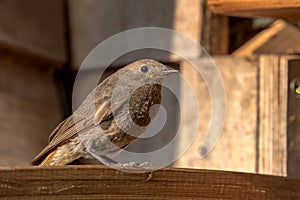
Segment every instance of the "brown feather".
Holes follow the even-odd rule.
[[[50,135],[48,141],[49,143],[59,137],[60,137],[60,135],[68,130],[73,127],[74,123],[74,121],[72,115],[71,116],[67,118],[54,129]]]
[[[53,132],[51,135],[49,143],[32,161],[31,163],[34,165],[36,165],[40,163],[43,159],[49,152],[50,151],[67,142],[68,140],[77,135],[78,131],[80,131],[84,129],[83,125],[83,121],[80,121],[76,123],[76,127],[73,120],[73,123],[65,123],[59,128],[61,129],[57,129],[57,132]],[[71,116],[64,121],[70,121],[68,120],[72,118],[72,116]]]
[[[56,152],[56,150],[53,151],[49,153],[48,154],[46,158],[38,165],[40,166],[50,166],[52,159],[54,156]]]
[[[81,138],[77,135],[86,130],[92,129],[98,125],[108,125],[113,126],[110,131],[105,132],[117,146],[124,147],[134,140],[135,138],[124,133],[117,127],[109,121],[113,121],[112,113],[117,113],[122,110],[122,106],[126,103],[126,98],[122,98],[128,93],[130,93],[131,86],[138,84],[141,76],[140,71],[137,71],[137,74],[131,74],[135,76],[139,75],[133,79],[129,76],[128,81],[129,85],[128,85],[117,92],[119,99],[112,106],[111,104],[112,92],[115,85],[119,79],[116,77],[121,77],[131,69],[140,70],[140,66],[147,64],[151,64],[156,66],[160,66],[159,70],[162,70],[163,65],[154,60],[145,60],[137,61],[118,71],[113,75],[102,82],[90,93],[78,109],[69,117],[59,124],[49,136],[49,144],[33,159],[32,164],[41,166],[61,164],[58,160],[62,157],[68,157],[66,160],[70,161],[86,155],[84,148],[81,143]],[[142,125],[145,126],[149,124],[150,120],[147,117],[146,121],[142,119]],[[76,147],[73,153],[68,152],[68,148],[73,148]],[[137,117],[136,121],[140,122],[139,116]],[[138,94],[136,98],[137,99],[141,98]],[[146,114],[139,111],[138,114]],[[64,160],[63,164],[68,164]],[[140,110],[139,105],[136,109]],[[121,141],[113,141],[115,140],[123,140]],[[142,103],[144,102],[136,101]],[[148,93],[143,94],[147,95]]]
[[[104,119],[108,117],[108,116],[112,113],[108,111],[111,109],[106,109],[111,107],[111,102],[108,98],[108,100],[104,101],[99,107],[95,113],[94,120],[95,118],[95,123],[94,123],[95,125],[100,124],[103,120]]]
[[[32,160],[31,164],[36,165],[40,164],[45,157],[48,158],[47,154],[52,150],[65,143],[72,138],[78,135],[78,133],[86,128],[90,127],[93,122],[94,124],[93,120],[88,119],[84,118],[76,119],[76,126],[74,122],[73,116],[70,116],[58,125],[54,130],[49,137],[49,144]],[[105,101],[101,103],[103,104],[98,105],[94,119],[96,119],[97,123],[95,124],[99,124],[111,115],[111,109],[107,109],[110,104],[110,100]],[[119,105],[115,107],[118,107],[122,104],[119,104]]]

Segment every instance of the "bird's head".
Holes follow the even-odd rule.
[[[123,73],[123,77],[126,83],[130,83],[149,84],[153,83],[154,84],[162,84],[162,82],[165,76],[171,74],[178,72],[178,70],[175,70],[155,60],[151,59],[143,59],[134,62],[128,65],[124,68],[122,69]]]

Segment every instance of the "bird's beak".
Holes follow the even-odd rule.
[[[165,66],[165,68],[161,73],[160,75],[167,75],[175,73],[176,73],[180,72],[178,70],[174,70],[174,69],[168,66]]]

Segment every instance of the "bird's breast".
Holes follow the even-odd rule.
[[[135,91],[133,93],[130,99],[129,107],[130,113],[130,115],[134,123],[140,126],[147,126],[151,122],[150,113],[151,110],[151,117],[156,115],[158,111],[158,109],[151,109],[152,106],[161,103],[161,86],[157,84],[152,84],[154,85],[145,85],[139,88]]]

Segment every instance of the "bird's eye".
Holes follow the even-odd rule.
[[[150,70],[149,69],[147,66],[142,66],[140,69],[141,72],[146,73]]]

